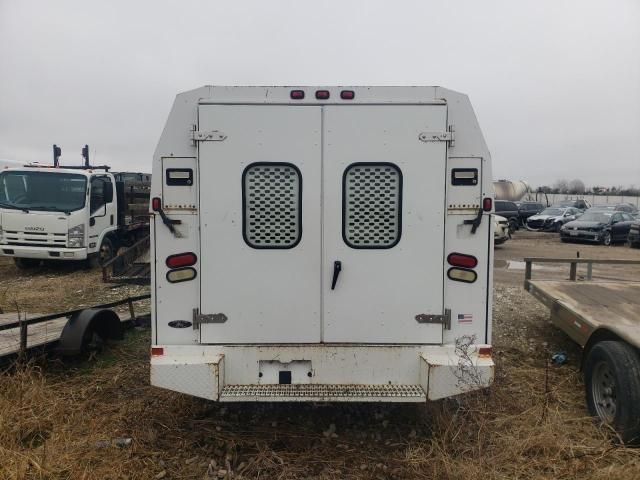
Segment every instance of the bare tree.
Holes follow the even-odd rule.
[[[569,193],[576,194],[584,194],[586,189],[585,185],[583,181],[579,179],[575,179],[571,181],[570,181],[568,185],[568,187]]]
[[[554,183],[554,187],[555,193],[568,193],[569,188],[569,184],[567,180],[565,179],[559,179]]]

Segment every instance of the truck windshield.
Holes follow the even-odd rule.
[[[5,171],[0,173],[0,208],[9,208],[27,211],[34,210],[71,212],[84,208],[86,199],[86,176],[67,173],[32,171]]]

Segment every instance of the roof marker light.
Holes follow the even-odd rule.
[[[301,100],[305,98],[305,92],[302,90],[292,90],[290,93],[290,98],[294,100]]]
[[[166,262],[167,267],[172,268],[186,267],[194,265],[197,261],[197,257],[195,253],[189,252],[184,253],[176,254],[170,256],[166,258]]]
[[[353,100],[355,97],[355,92],[352,90],[342,90],[340,94],[341,99],[346,100]]]
[[[458,267],[462,267],[472,269],[476,267],[478,263],[477,258],[471,255],[454,252],[448,255],[447,260],[450,265]]]
[[[316,99],[321,100],[326,100],[330,98],[330,92],[327,90],[319,90],[315,92],[315,95]]]

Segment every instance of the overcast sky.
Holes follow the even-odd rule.
[[[587,184],[640,185],[640,0],[631,0],[373,1],[260,1],[61,1],[0,0],[0,159],[50,162],[52,143],[62,145],[64,162],[79,163],[81,146],[88,143],[96,163],[109,163],[117,169],[150,170],[151,156],[176,93],[206,84],[235,85],[309,84],[314,85],[440,85],[469,94],[493,157],[495,178],[524,179],[538,186],[561,177],[583,179]]]

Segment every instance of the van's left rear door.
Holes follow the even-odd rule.
[[[224,140],[199,141],[200,216],[201,244],[200,260],[201,314],[223,314],[227,321],[201,325],[201,342],[206,343],[287,343],[320,341],[321,183],[321,108],[311,106],[244,105],[199,105],[199,127],[200,132],[217,130],[225,136]]]

